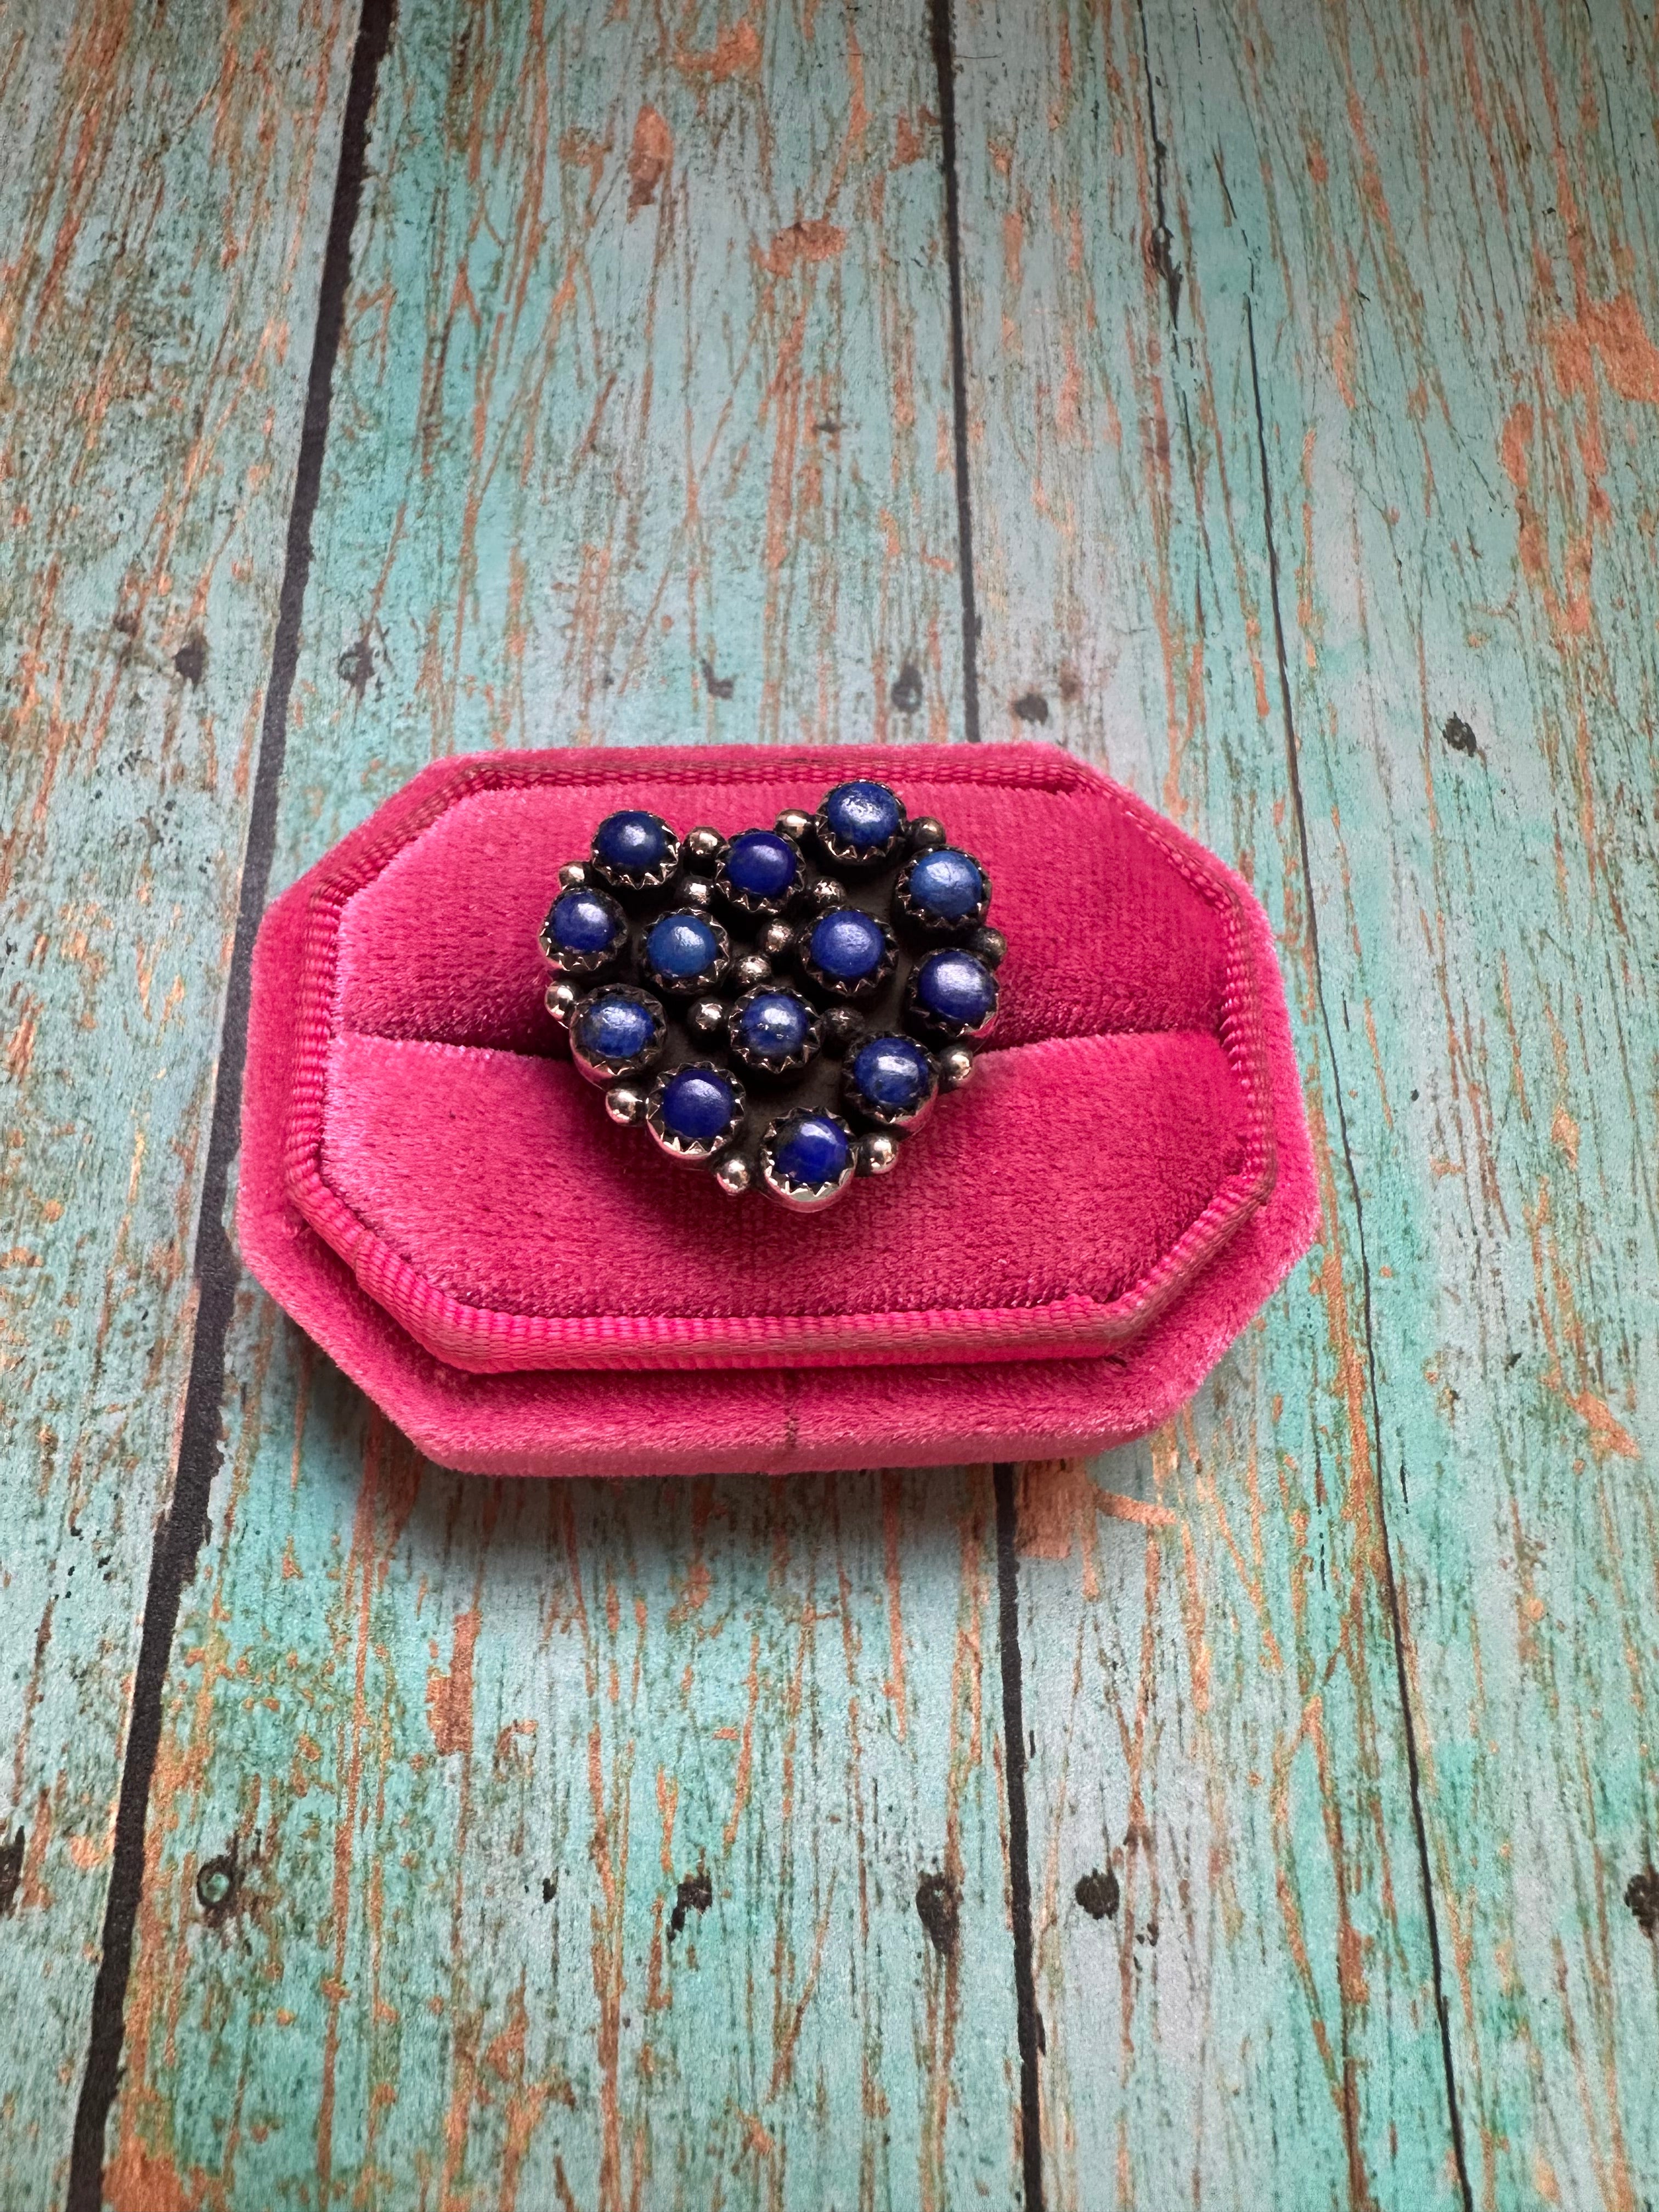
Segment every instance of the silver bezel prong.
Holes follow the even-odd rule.
[[[763,1185],[770,1196],[794,1210],[800,1212],[819,1212],[837,1201],[857,1174],[860,1154],[858,1139],[842,1116],[817,1109],[801,1109],[781,1115],[769,1123],[762,1143],[760,1158]],[[836,1121],[845,1135],[848,1145],[848,1162],[841,1176],[833,1181],[816,1185],[799,1185],[780,1176],[775,1168],[775,1151],[778,1139],[790,1124],[805,1118],[818,1118]]]
[[[927,1035],[947,1042],[982,1042],[994,1031],[1000,1014],[1000,995],[994,971],[966,948],[947,945],[933,948],[913,966],[906,980],[903,1001],[905,1020]],[[930,1010],[918,997],[918,978],[929,960],[959,953],[984,969],[991,981],[993,994],[990,1010],[976,1025],[950,1018]]]
[[[703,1167],[730,1150],[741,1132],[749,1106],[744,1085],[732,1069],[707,1060],[688,1059],[672,1068],[662,1071],[653,1083],[645,1102],[644,1120],[649,1133],[665,1155],[677,1162],[693,1166]],[[661,1102],[667,1085],[678,1077],[691,1073],[710,1074],[728,1085],[735,1095],[736,1107],[732,1121],[716,1139],[703,1140],[683,1139],[668,1129],[661,1116]]]
[[[962,848],[940,846],[915,854],[901,870],[892,895],[896,921],[913,936],[921,938],[932,945],[954,940],[966,943],[969,933],[977,932],[988,909],[991,896],[990,874],[977,857]],[[960,917],[949,919],[930,913],[913,898],[909,884],[917,864],[935,852],[946,849],[960,854],[978,872],[981,886],[981,896],[973,908]],[[994,968],[996,962],[988,960],[987,964]]]
[[[864,1003],[877,995],[891,980],[896,960],[896,942],[890,929],[863,908],[855,906],[842,894],[834,907],[825,907],[809,928],[804,928],[798,941],[797,964],[802,975],[818,991],[834,1001]],[[816,962],[811,952],[812,934],[817,927],[836,911],[844,909],[875,924],[882,934],[883,951],[876,967],[866,976],[850,981],[833,975]]]
[[[800,990],[769,979],[746,991],[731,1007],[727,1029],[728,1048],[732,1057],[750,1076],[774,1081],[783,1081],[804,1071],[823,1048],[825,1019]],[[794,999],[809,1018],[806,1036],[803,1044],[784,1059],[773,1059],[754,1053],[743,1043],[740,1019],[752,999],[773,994]]]
[[[905,1030],[889,1029],[872,1031],[848,1049],[844,1058],[842,1095],[843,1109],[849,1117],[863,1126],[908,1133],[920,1127],[930,1116],[943,1084],[940,1065],[918,1039]],[[890,1039],[911,1047],[920,1053],[928,1073],[926,1091],[915,1106],[908,1109],[886,1108],[866,1097],[856,1086],[854,1064],[859,1053],[868,1045]]]
[[[608,983],[586,994],[573,1004],[567,1024],[572,1059],[580,1073],[590,1083],[602,1086],[643,1075],[659,1061],[667,1041],[668,1029],[663,1006],[654,996],[631,985]],[[653,1022],[652,1042],[637,1054],[620,1058],[592,1054],[580,1044],[580,1026],[585,1011],[594,1000],[619,998],[644,1008]]]
[[[842,785],[833,787],[811,818],[812,831],[817,845],[832,865],[846,872],[866,873],[888,864],[908,846],[910,825],[906,809],[896,792],[873,777],[854,777],[845,781],[873,784],[888,793],[896,808],[897,820],[891,835],[875,846],[858,847],[841,837],[830,824],[826,811],[829,799]]]

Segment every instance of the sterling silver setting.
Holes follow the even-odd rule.
[[[597,978],[618,968],[628,954],[627,918],[619,902],[600,886],[586,882],[585,878],[562,885],[541,927],[540,942],[544,953],[560,974],[580,979]],[[584,951],[560,945],[554,933],[554,916],[561,900],[571,890],[584,890],[606,909],[613,923],[613,939],[604,946]]]
[[[589,855],[558,868],[556,898],[582,888],[604,903],[617,927],[604,949],[575,952],[557,942],[550,915],[541,931],[546,1006],[579,1076],[602,1092],[605,1114],[622,1129],[643,1127],[663,1158],[708,1175],[710,1186],[733,1198],[760,1189],[795,1214],[816,1213],[836,1203],[855,1182],[888,1176],[945,1096],[964,1085],[1000,1012],[1003,933],[990,925],[991,875],[974,854],[982,894],[959,918],[927,912],[909,894],[911,873],[922,854],[955,845],[944,822],[909,814],[897,792],[855,773],[813,807],[787,806],[770,823],[738,824],[728,832],[702,823],[681,834],[647,807],[624,807],[596,827]],[[883,1039],[902,1040],[919,1054],[927,1079],[914,1105],[884,1106],[859,1088],[852,1072],[860,1050]],[[813,928],[840,908],[856,913],[881,931],[881,956],[871,973],[854,978],[825,970],[810,951]],[[753,830],[785,841],[795,863],[787,884],[767,897],[731,882],[732,848]],[[787,1054],[759,1050],[742,1035],[742,1016],[761,998],[775,994],[798,1001],[807,1016],[802,1041]],[[979,977],[957,976],[959,1001],[988,1010],[972,1023],[944,1017],[917,998],[916,978],[924,963],[945,952],[972,958]],[[596,1054],[582,1034],[584,1014],[609,1000],[639,1008],[650,1024],[647,1041],[626,1056]],[[707,932],[715,954],[695,975],[674,975],[645,952],[656,925],[678,916]],[[677,1076],[703,1073],[728,1088],[732,1113],[712,1136],[684,1133],[710,1124],[720,1106],[705,1094],[677,1092],[671,1129],[663,1106]],[[821,1182],[806,1182],[778,1160],[782,1148],[799,1168],[838,1164]],[[608,1034],[629,1041],[629,1024],[611,1022]],[[864,842],[841,835],[831,811]],[[750,880],[768,879],[757,855]],[[621,865],[617,854],[638,854],[639,865]],[[800,1131],[802,1120],[831,1126]]]
[[[917,984],[927,958],[944,949],[936,945],[908,971],[904,988],[904,1018],[927,1037],[955,1044],[982,1042],[992,1033],[999,1019],[1000,994],[994,971],[975,954],[969,955],[984,972],[992,988],[989,1009],[977,1023],[952,1018],[924,1004],[918,997]]]
[[[990,904],[991,885],[989,872],[977,857],[961,848],[948,848],[971,863],[981,878],[981,894],[972,910],[959,920],[943,917],[919,904],[911,895],[911,880],[918,863],[933,852],[946,849],[940,846],[917,851],[901,871],[894,890],[894,914],[900,927],[930,944],[964,940],[964,933],[978,931]]]
[[[745,992],[731,1007],[726,1021],[728,1049],[732,1059],[748,1073],[766,1081],[782,1081],[805,1070],[823,1047],[824,1028],[823,1018],[805,994],[787,983],[769,980]],[[786,1056],[760,1054],[751,1048],[742,1035],[742,1018],[756,1000],[776,994],[791,997],[802,1006],[807,1018],[807,1032],[801,1044]]]
[[[822,1211],[839,1199],[860,1169],[860,1147],[854,1132],[839,1116],[827,1114],[812,1115],[837,1124],[847,1142],[847,1163],[836,1177],[815,1184],[797,1181],[779,1170],[775,1158],[777,1147],[789,1134],[793,1125],[805,1117],[799,1113],[778,1116],[769,1123],[761,1146],[761,1170],[763,1185],[769,1194],[796,1212],[808,1212]]]
[[[737,916],[763,921],[778,919],[799,906],[810,886],[810,872],[798,836],[779,827],[766,834],[777,837],[791,850],[795,871],[789,883],[777,894],[767,896],[743,889],[732,882],[728,871],[732,848],[738,839],[723,840],[713,879],[715,892],[724,906]]]
[[[898,797],[886,786],[875,787],[887,792],[897,808],[896,825],[890,835],[877,842],[857,845],[839,833],[832,824],[828,810],[845,785],[838,785],[827,793],[811,817],[811,831],[817,845],[833,866],[842,872],[866,873],[893,860],[908,849],[910,827],[908,814]],[[868,782],[872,780],[855,777],[850,782]]]
[[[601,1086],[647,1072],[659,1060],[667,1040],[668,1026],[662,1004],[649,994],[629,985],[611,983],[576,1000],[565,1018],[573,1062],[587,1081]],[[640,1007],[652,1020],[653,1034],[650,1042],[634,1054],[612,1056],[596,1054],[586,1048],[580,1034],[583,1017],[596,1003],[615,1000]]]
[[[940,1073],[930,1053],[917,1040],[902,1030],[872,1031],[848,1051],[843,1065],[842,1109],[854,1121],[890,1133],[912,1133],[930,1118],[940,1091]],[[867,1044],[878,1043],[889,1037],[897,1038],[921,1049],[927,1071],[926,1089],[915,1105],[907,1108],[884,1106],[866,1094],[857,1085],[854,1075],[855,1057]]]
[[[616,866],[599,856],[599,842],[608,823],[617,817],[609,816],[597,829],[588,860],[583,864],[585,881],[598,883],[618,893],[625,901],[647,896],[668,885],[678,872],[681,862],[681,845],[678,836],[662,817],[650,816],[665,839],[665,847],[659,860],[639,869]],[[648,812],[643,809],[619,811]]]
[[[798,935],[795,949],[796,966],[808,983],[831,1001],[859,1005],[875,998],[894,975],[898,949],[891,930],[878,921],[884,944],[878,966],[865,976],[849,979],[836,976],[816,963],[810,950],[813,927],[837,912],[854,912],[868,921],[878,919],[839,895],[832,904],[823,908]]]
[[[718,946],[715,959],[691,975],[680,976],[655,966],[647,951],[649,928],[641,939],[638,965],[641,976],[650,988],[672,999],[700,999],[722,981],[731,963],[731,939],[726,928],[708,914],[692,904],[684,904],[650,917],[650,928],[660,922],[683,919],[707,928],[713,935]]]
[[[731,1148],[742,1127],[748,1105],[744,1087],[729,1068],[710,1060],[687,1060],[658,1075],[645,1097],[643,1116],[649,1133],[664,1153],[678,1163],[698,1166],[712,1162]],[[709,1139],[686,1138],[669,1128],[663,1117],[663,1096],[677,1077],[692,1073],[707,1073],[730,1085],[736,1097],[736,1111],[726,1128]]]

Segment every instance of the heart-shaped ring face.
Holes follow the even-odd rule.
[[[709,1172],[733,1195],[758,1187],[795,1211],[818,1211],[840,1197],[856,1176],[885,1174],[943,1092],[961,1087],[998,1016],[1003,937],[986,922],[992,891],[988,871],[930,817],[912,818],[895,790],[866,778],[836,785],[813,811],[795,809],[728,837],[706,826],[679,836],[663,817],[641,808],[611,815],[597,825],[589,859],[565,865],[540,942],[556,972],[546,1005],[568,1035],[575,1069],[605,1092],[607,1112],[618,1125],[643,1124],[665,1156]]]

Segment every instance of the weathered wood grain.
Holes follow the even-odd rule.
[[[120,2212],[162,2203],[568,2206],[1006,2204],[1018,2191],[1018,2066],[1000,1756],[994,1547],[988,1470],[791,1483],[484,1486],[422,1464],[249,1285],[228,1350],[227,1455],[202,1573],[185,1601],[169,1681],[106,2194]],[[960,681],[941,191],[927,43],[913,10],[867,21],[820,3],[744,15],[406,9],[381,72],[287,754],[276,874],[290,877],[434,752],[494,743],[951,728]]]
[[[155,1518],[165,1494],[191,1338],[191,1254],[251,774],[274,623],[354,12],[341,0],[253,0],[240,8],[130,9],[98,3],[8,9],[0,21],[0,930],[4,981],[0,1273],[0,2202],[45,2205],[60,2189],[97,1959],[126,1706]]]
[[[1482,2205],[1640,2206],[1659,2175],[1654,1939],[1626,1895],[1655,1859],[1656,1336],[1656,653],[1651,578],[1659,367],[1653,23],[1620,8],[1349,6],[958,9],[976,526],[985,725],[1030,714],[1158,799],[1250,872],[1280,925],[1327,1192],[1327,1241],[1184,1421],[1134,1462],[1095,1471],[1143,1501],[1146,1534],[1080,1471],[1028,1479],[1024,1598],[1050,2202],[1433,2203],[1459,2194],[1430,1981],[1423,1868],[1429,1872],[1468,2193]],[[1073,1886],[1097,1868],[1118,1881],[1115,1918],[1092,1923]],[[1419,1768],[1420,1852],[1401,1723],[1407,1711]]]

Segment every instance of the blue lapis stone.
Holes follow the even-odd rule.
[[[663,1089],[659,1107],[661,1121],[670,1133],[685,1142],[710,1143],[723,1134],[737,1115],[737,1097],[732,1085],[719,1074],[707,1069],[688,1068],[673,1074]]]
[[[826,975],[841,982],[856,983],[874,974],[884,956],[885,940],[880,925],[861,910],[848,908],[830,910],[816,922],[811,933],[809,949],[811,960]]]
[[[582,1009],[577,1019],[576,1042],[591,1060],[629,1061],[648,1048],[657,1036],[659,1024],[649,1008],[633,999],[617,995],[596,998]]]
[[[801,1048],[810,1034],[811,1017],[808,1008],[799,997],[787,992],[769,992],[753,996],[744,1005],[738,1020],[738,1038],[743,1047],[759,1059],[783,1060]]]
[[[615,945],[624,932],[625,923],[613,903],[588,889],[573,888],[563,892],[552,907],[548,933],[559,951],[576,955],[590,955],[605,952]]]
[[[965,852],[943,846],[921,855],[911,866],[907,880],[909,896],[916,906],[930,917],[946,922],[958,921],[975,912],[984,897],[984,878],[976,863]]]
[[[909,1114],[927,1097],[932,1080],[931,1065],[925,1052],[913,1040],[896,1035],[870,1038],[856,1052],[850,1065],[854,1087],[870,1104],[888,1113]]]
[[[846,1133],[836,1121],[821,1115],[805,1115],[787,1125],[772,1147],[773,1170],[781,1179],[797,1186],[815,1187],[839,1181],[851,1161],[851,1150]]]
[[[795,883],[799,872],[799,857],[790,842],[773,832],[752,829],[732,840],[724,865],[726,878],[735,890],[756,900],[773,901],[785,895]]]
[[[896,795],[887,787],[872,781],[860,779],[836,786],[823,801],[823,817],[836,836],[860,853],[881,846],[897,833],[903,819],[902,809]]]
[[[720,945],[712,927],[697,914],[676,912],[663,916],[653,925],[644,942],[647,964],[654,972],[679,981],[690,981],[713,967],[720,957]]]
[[[915,988],[917,1000],[927,1012],[945,1021],[975,1030],[997,1007],[998,990],[994,977],[981,961],[966,952],[952,950],[931,954],[916,969]]]
[[[601,822],[594,836],[592,848],[595,859],[605,866],[623,873],[641,875],[659,866],[669,851],[670,833],[665,823],[655,815],[639,810],[624,810],[611,814]]]

